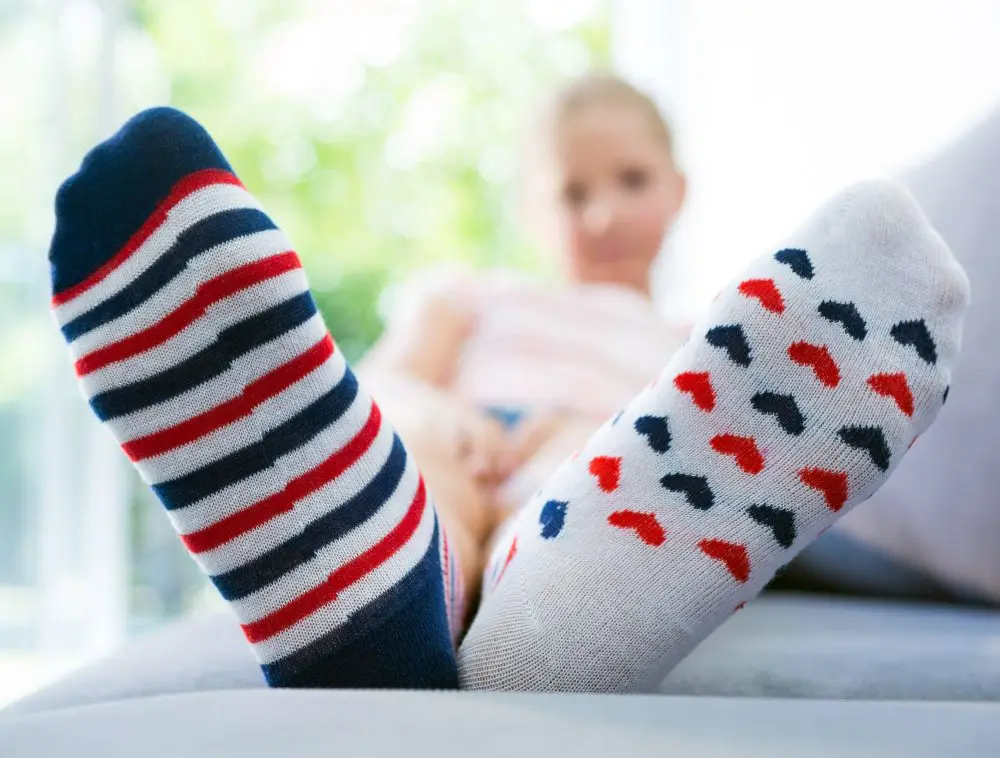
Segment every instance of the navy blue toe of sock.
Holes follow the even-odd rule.
[[[232,172],[230,165],[205,129],[189,116],[173,108],[159,107],[144,111],[133,117],[113,136],[90,151],[77,172],[62,184],[56,198],[57,222],[49,253],[53,293],[63,292],[79,284],[116,254],[142,225],[178,181],[190,173],[205,169],[217,169]]]

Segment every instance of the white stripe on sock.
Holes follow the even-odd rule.
[[[371,449],[357,463],[336,479],[296,503],[294,509],[214,549],[197,555],[198,564],[210,575],[218,575],[239,567],[286,542],[294,536],[301,533],[305,527],[341,507],[345,502],[358,494],[382,468],[388,458],[394,435],[386,423]],[[375,516],[357,528],[372,530],[372,542],[377,541],[393,524],[382,524],[377,516],[387,510],[384,504]],[[416,471],[405,470],[396,492],[409,489],[410,499],[415,489],[418,476]],[[408,499],[403,507],[410,505]]]
[[[235,238],[212,248],[193,260],[182,273],[167,283],[151,297],[115,319],[80,336],[69,345],[75,361],[103,347],[127,338],[156,324],[194,296],[197,287],[211,279],[250,263],[290,250],[289,239],[279,230],[267,230]]]
[[[368,419],[372,408],[370,399],[360,393],[346,413],[304,445],[279,458],[276,464],[185,507],[167,511],[178,533],[187,534],[198,531],[282,490],[289,481],[313,469],[351,441],[364,426]]]
[[[225,183],[207,186],[192,193],[176,204],[163,222],[130,256],[98,283],[78,296],[54,309],[57,321],[62,325],[86,312],[123,289],[157,260],[174,244],[181,233],[203,219],[223,211],[244,208],[262,209],[259,202],[241,186]]]
[[[166,401],[105,422],[117,438],[124,443],[167,429],[218,406],[240,394],[247,385],[301,354],[309,346],[326,336],[327,330],[321,315],[317,313],[308,320],[274,340],[262,344],[234,361],[231,367],[218,376]]]
[[[336,386],[344,374],[344,363],[332,357],[309,374],[277,395],[268,399],[254,409],[250,415],[183,446],[135,463],[146,482],[156,484],[175,479],[261,441],[265,434],[287,421]]]
[[[419,476],[407,476],[405,471],[400,485],[369,520],[318,551],[313,559],[245,597],[229,601],[241,624],[253,623],[277,611],[298,597],[323,583],[337,569],[364,552],[384,537],[394,526],[400,522],[414,499],[419,482]]]
[[[271,638],[254,644],[255,653],[262,664],[274,662],[313,642],[332,630],[347,623],[351,616],[397,585],[403,577],[417,565],[427,552],[434,533],[435,514],[428,501],[425,505],[419,526],[408,542],[395,554],[377,568],[347,588],[332,602],[318,609],[312,614]],[[345,545],[344,550],[352,549]]]
[[[203,316],[174,337],[154,348],[81,377],[80,383],[86,396],[90,398],[97,394],[132,384],[173,368],[212,344],[224,329],[263,312],[309,289],[304,271],[297,269],[245,289],[210,307]]]

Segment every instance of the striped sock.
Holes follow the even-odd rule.
[[[453,639],[461,611],[454,560],[420,476],[401,443],[338,352],[313,301],[298,259],[285,237],[243,187],[209,135],[188,116],[164,107],[141,113],[86,157],[80,170],[61,187],[56,202],[57,224],[50,252],[54,312],[71,351],[85,396],[166,508],[185,545],[234,610],[271,686],[451,688],[457,684]]]

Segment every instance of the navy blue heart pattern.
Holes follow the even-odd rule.
[[[771,418],[784,433],[798,437],[806,431],[807,419],[793,394],[761,389],[751,395],[750,404],[755,411]],[[883,429],[870,425],[845,425],[836,433],[842,444],[865,453],[873,466],[884,472],[890,467],[892,454]],[[769,531],[775,543],[783,549],[791,549],[798,535],[795,512],[791,508],[765,503],[756,503],[742,511],[746,517]],[[664,490],[679,495],[691,508],[707,512],[719,502],[707,477],[681,470],[657,476]],[[850,479],[844,471],[819,465],[800,468],[797,476],[805,486],[820,493],[831,510],[837,511],[848,499]],[[753,363],[754,351],[742,323],[732,322],[713,326],[704,334],[707,344],[724,352],[729,361],[745,369]],[[839,326],[848,337],[859,343],[868,339],[870,327],[856,304],[847,300],[821,300],[816,309],[820,317]],[[936,345],[923,319],[897,322],[890,330],[891,337],[900,345],[912,348],[922,360],[933,365],[937,358]],[[668,455],[674,443],[669,418],[645,413],[634,420],[633,427],[648,449],[659,455]],[[569,502],[549,499],[539,514],[540,535],[544,539],[554,539],[563,531]],[[807,250],[786,248],[773,255],[775,261],[790,268],[797,277],[808,282],[815,278],[816,272]],[[728,557],[730,570],[738,569],[734,575],[744,576],[749,556],[744,545],[710,539],[711,545],[710,557]],[[691,394],[701,410],[710,412],[716,403],[713,391],[711,401],[704,397],[700,403],[690,378],[708,373],[686,372],[677,388]],[[750,476],[766,467],[766,455],[757,449],[756,466],[740,468]],[[627,515],[632,519],[656,517],[626,509],[614,513],[619,522]],[[662,545],[664,531],[661,525],[654,538],[647,533],[645,541],[652,546]],[[612,526],[636,528],[632,521],[619,523],[611,519]],[[721,437],[743,440],[739,433],[726,431]],[[784,308],[767,308],[776,318],[782,317]],[[815,344],[814,349],[828,355],[828,347]],[[868,387],[881,396],[879,384]],[[618,412],[611,424],[616,425],[623,414]],[[608,487],[603,490],[611,495],[618,487]],[[796,360],[791,350],[789,360]]]
[[[792,545],[796,537],[795,516],[791,510],[784,508],[776,507],[765,504],[754,504],[747,509],[747,513],[755,522],[770,529],[775,540],[780,546],[787,549]]]
[[[810,258],[805,250],[785,248],[774,255],[775,260],[789,266],[795,274],[804,279],[811,280],[814,275],[814,271]]]
[[[874,465],[883,471],[887,470],[890,463],[891,453],[881,428],[866,426],[845,426],[839,430],[838,434],[845,444],[853,448],[867,451]]]
[[[844,303],[827,300],[820,303],[818,310],[821,316],[829,321],[841,324],[848,335],[858,341],[863,341],[867,334],[867,325],[854,304],[849,302]]]
[[[732,362],[744,367],[750,366],[751,360],[751,349],[741,326],[737,324],[713,327],[706,335],[706,340],[713,346],[725,350]]]
[[[932,365],[936,364],[937,357],[936,346],[923,319],[904,321],[895,324],[890,331],[891,336],[900,344],[906,346],[912,346],[920,357],[927,363]]]
[[[767,391],[755,393],[750,402],[756,410],[761,413],[774,416],[783,430],[789,434],[796,436],[800,435],[805,429],[805,423],[804,418],[793,396],[789,394],[782,394]]]
[[[693,507],[699,510],[709,510],[715,502],[715,497],[705,477],[679,473],[664,475],[660,481],[662,486],[667,490],[683,493],[688,503]]]
[[[564,526],[568,503],[564,501],[549,500],[544,505],[539,515],[539,522],[541,526],[541,536],[545,539],[554,539],[560,534]]]
[[[667,418],[649,415],[645,415],[637,419],[635,423],[635,429],[641,436],[645,437],[650,448],[661,454],[670,451],[671,439]]]

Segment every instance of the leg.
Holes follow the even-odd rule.
[[[87,156],[79,172],[64,183],[56,200],[57,224],[50,252],[54,311],[71,351],[85,396],[163,503],[182,540],[236,614],[272,687],[454,687],[457,681],[450,622],[460,615],[450,591],[454,560],[420,476],[402,444],[357,381],[330,338],[291,245],[242,186],[207,133],[191,119],[172,109],[155,109],[139,115]]]
[[[425,480],[428,490],[432,493],[442,527],[447,534],[457,560],[457,578],[465,606],[473,605],[479,592],[483,565],[483,544],[488,535],[487,528],[493,524],[479,518],[479,514],[492,514],[494,508],[489,490],[467,473],[464,466],[445,455],[423,449],[418,443],[414,446],[412,436],[406,436],[407,445]]]
[[[968,284],[963,272],[908,194],[894,185],[872,183],[851,188],[820,210],[783,251],[761,258],[717,299],[696,335],[669,364],[658,381],[594,435],[581,454],[564,465],[519,516],[498,544],[484,602],[459,652],[460,679],[465,688],[629,691],[654,688],[668,671],[738,607],[758,593],[779,568],[840,516],[874,492],[941,408],[958,346]]]

